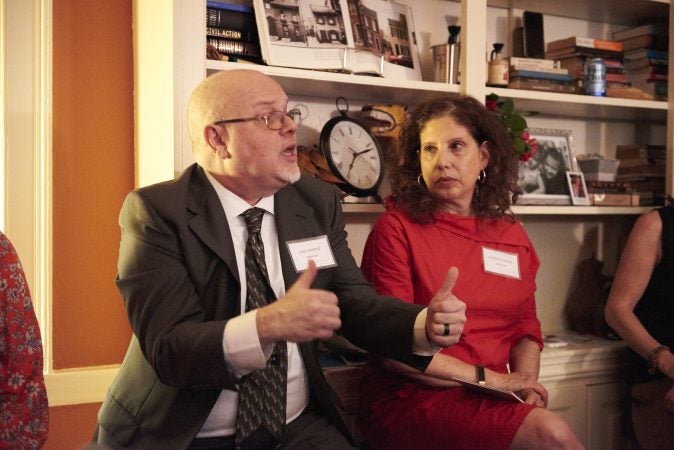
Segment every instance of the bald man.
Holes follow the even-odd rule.
[[[334,394],[323,377],[317,359],[317,342],[337,332],[364,349],[424,370],[436,348],[449,346],[459,340],[465,320],[465,305],[443,286],[427,309],[377,294],[361,273],[348,248],[339,199],[330,185],[300,174],[297,162],[296,137],[297,125],[288,109],[288,97],[278,83],[257,71],[235,70],[219,72],[203,81],[193,92],[188,109],[189,132],[196,161],[177,179],[132,191],[124,202],[119,219],[122,232],[116,283],[124,300],[133,335],[125,360],[100,410],[96,439],[110,448],[157,449],[223,449],[236,448],[333,449],[352,448],[353,443],[333,403]],[[243,386],[270,366],[280,366],[286,379],[281,398],[284,414],[280,428],[261,426],[244,432],[239,413]],[[264,306],[247,307],[247,211],[253,207],[259,212],[267,288]],[[272,407],[263,401],[255,410],[264,412]],[[285,356],[275,357],[279,344]]]

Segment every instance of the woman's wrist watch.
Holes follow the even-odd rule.
[[[476,365],[477,384],[481,385],[486,385],[485,370],[484,366],[480,365]]]

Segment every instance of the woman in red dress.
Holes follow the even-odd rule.
[[[11,243],[4,234],[0,233],[0,449],[38,449],[43,445],[47,437],[48,423],[48,409],[47,396],[43,376],[43,353],[39,327],[33,308],[29,290],[20,261]]]
[[[400,163],[392,169],[392,196],[387,201],[387,210],[376,223],[366,244],[362,264],[363,271],[381,293],[426,305],[441,284],[448,268],[459,272],[451,293],[466,303],[467,320],[460,342],[435,354],[425,374],[391,361],[371,359],[363,381],[361,412],[361,428],[366,442],[374,449],[578,449],[583,447],[565,421],[556,414],[546,409],[547,391],[538,382],[540,354],[542,347],[541,331],[535,308],[535,277],[540,262],[523,228],[510,211],[511,198],[522,192],[517,184],[518,161],[513,144],[496,116],[473,98],[439,98],[420,105],[403,126],[399,140]],[[459,385],[453,377],[516,392],[524,402],[494,396]]]

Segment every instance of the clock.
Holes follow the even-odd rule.
[[[319,145],[333,174],[344,182],[336,184],[346,193],[359,197],[364,197],[375,195],[383,177],[383,156],[381,148],[377,140],[370,132],[367,126],[358,121],[347,116],[345,111],[340,111],[341,115],[331,119],[326,123],[321,131]]]

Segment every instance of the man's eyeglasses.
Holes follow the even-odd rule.
[[[212,123],[212,125],[220,125],[228,123],[233,123],[253,121],[258,120],[264,122],[268,129],[273,130],[280,130],[284,125],[286,117],[290,118],[293,122],[298,123],[301,117],[301,111],[298,109],[292,109],[286,112],[282,111],[272,111],[262,116],[221,120]]]

